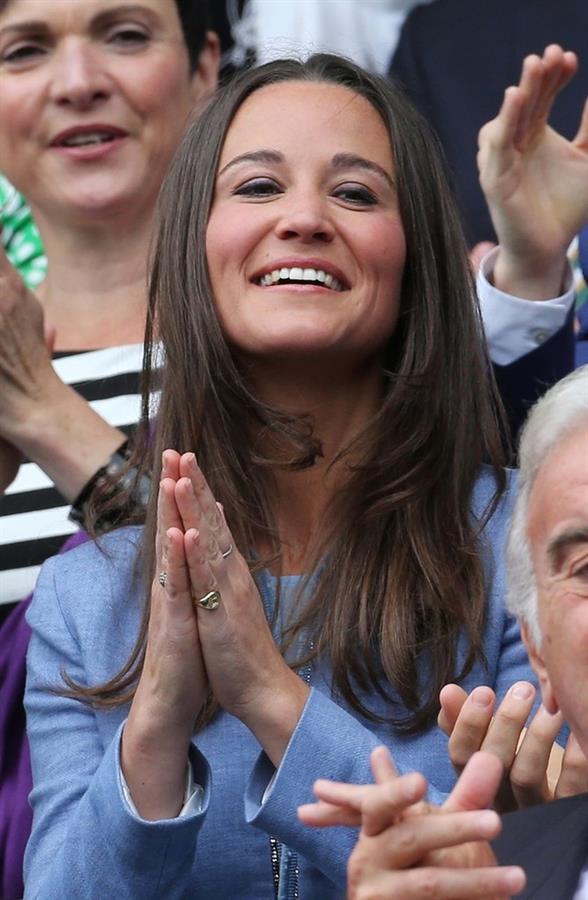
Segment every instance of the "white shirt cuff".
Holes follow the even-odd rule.
[[[508,365],[541,345],[561,329],[574,302],[574,290],[572,270],[568,262],[564,285],[564,291],[559,297],[543,301],[527,300],[510,295],[496,288],[490,281],[498,251],[495,247],[482,259],[477,278],[477,289],[490,358],[498,365]]]
[[[186,780],[183,805],[176,818],[182,818],[190,815],[199,814],[202,810],[203,788],[195,782],[191,765],[189,760],[187,764]],[[139,814],[134,804],[127,784],[121,769],[119,765],[119,775],[120,783],[124,799],[128,809],[133,816],[142,821],[146,821]]]

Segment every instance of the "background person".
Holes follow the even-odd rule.
[[[147,303],[146,270],[154,207],[163,174],[193,110],[215,85],[218,54],[215,37],[206,33],[206,5],[185,0],[141,0],[129,4],[111,0],[73,0],[53,4],[42,0],[2,0],[0,10],[0,161],[9,182],[26,194],[49,261],[48,273],[35,297],[0,253],[0,463],[0,488],[7,488],[0,502],[0,618],[6,617],[0,632],[0,893],[10,899],[22,895],[22,858],[32,819],[27,799],[31,780],[23,707],[25,656],[30,632],[24,620],[25,598],[32,591],[41,563],[80,527],[68,518],[72,502],[88,493],[105,464],[115,468],[125,462],[120,450],[140,415],[139,380]],[[84,502],[79,502],[78,518],[83,518]]]
[[[363,782],[371,748],[386,739],[401,770],[423,764],[437,796],[448,794],[455,780],[435,719],[438,690],[450,670],[462,672],[466,686],[485,681],[497,688],[529,673],[517,633],[501,608],[500,542],[508,506],[499,437],[465,246],[440,161],[425,124],[394,89],[343,60],[326,56],[301,64],[289,60],[249,71],[231,82],[191,128],[166,180],[152,282],[150,325],[156,322],[166,356],[155,439],[155,482],[145,530],[122,530],[46,564],[32,605],[27,708],[35,780],[33,832],[26,856],[27,897],[53,891],[63,897],[128,891],[272,898],[275,891],[325,898],[340,896],[353,835],[311,832],[298,823],[295,807],[309,796],[319,768]],[[69,689],[48,693],[47,684],[59,685],[64,666],[71,678]],[[209,689],[218,705],[212,711],[205,703]]]

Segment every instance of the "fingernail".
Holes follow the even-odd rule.
[[[481,812],[477,818],[480,831],[485,835],[490,836],[494,833],[499,822],[499,818],[496,812],[489,810]]]
[[[487,708],[493,701],[493,694],[491,689],[482,686],[475,689],[472,693],[470,699],[474,706],[480,708]]]
[[[515,684],[511,689],[512,696],[523,700],[527,700],[532,697],[534,692],[533,687],[529,683],[525,682],[521,682]]]

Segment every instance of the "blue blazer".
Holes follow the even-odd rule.
[[[298,871],[300,897],[306,900],[328,900],[345,896],[346,862],[357,836],[352,829],[313,830],[297,821],[297,805],[313,800],[312,785],[318,776],[360,783],[371,781],[368,758],[373,747],[387,743],[401,772],[418,768],[430,780],[432,800],[440,800],[452,787],[455,777],[447,756],[447,739],[435,726],[418,736],[400,737],[388,727],[363,720],[332,695],[328,663],[313,665],[310,696],[284,756],[269,794],[262,802],[264,791],[275,771],[247,727],[224,711],[192,741],[191,762],[195,778],[205,789],[201,812],[172,820],[147,823],[133,814],[124,799],[119,778],[119,745],[127,709],[97,710],[46,689],[60,683],[63,669],[79,682],[92,685],[111,678],[128,656],[136,637],[144,597],[136,557],[142,534],[140,529],[121,529],[97,545],[88,544],[45,563],[29,614],[32,636],[29,652],[26,703],[34,785],[31,798],[34,814],[33,831],[25,857],[25,897],[56,900],[197,898],[201,900],[274,900],[269,835],[276,837],[295,854],[288,878]],[[487,668],[478,663],[462,684],[467,691],[484,682],[502,695],[514,680],[532,677],[516,623],[504,612],[502,546],[513,493],[512,485],[485,529],[482,546],[488,574],[488,617],[485,641]],[[480,516],[493,490],[494,479],[485,472],[477,483],[473,504],[475,515]],[[264,601],[270,601],[275,585],[269,575],[261,575],[260,590]],[[384,700],[375,696],[368,698],[374,710],[385,712]],[[458,649],[461,660],[467,648],[463,639]]]

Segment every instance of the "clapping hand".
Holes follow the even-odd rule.
[[[510,689],[497,709],[495,693],[487,686],[476,687],[469,695],[457,684],[446,685],[440,694],[441,709],[437,723],[449,737],[449,755],[457,772],[461,772],[472,755],[479,750],[490,752],[500,760],[503,770],[502,783],[497,795],[496,807],[503,812],[579,793],[588,790],[588,761],[572,734],[569,738],[565,750],[554,742],[563,724],[562,714],[550,715],[541,705],[526,728],[535,697],[535,688],[528,682],[517,682]]]
[[[500,249],[494,270],[495,284],[509,293],[530,299],[546,299],[561,293],[567,246],[588,219],[588,101],[584,108],[576,137],[570,142],[547,124],[554,100],[575,74],[579,62],[574,53],[564,51],[557,45],[549,45],[541,57],[532,55],[525,58],[519,85],[507,88],[499,114],[480,130],[478,164],[481,183],[500,244]]]
[[[488,900],[504,900],[524,887],[524,873],[517,867],[499,867],[487,841],[500,833],[499,816],[484,808],[491,804],[501,776],[501,768],[494,755],[476,753],[468,763],[451,795],[440,809],[425,803],[426,780],[416,772],[399,778],[386,747],[380,747],[373,751],[371,759],[375,785],[354,785],[323,781],[315,783],[315,793],[319,802],[299,807],[299,816],[306,824],[321,827],[340,825],[361,827],[359,838],[348,863],[348,899],[355,900],[364,897],[401,897],[407,900],[432,897],[453,900],[476,897]]]

